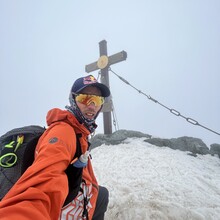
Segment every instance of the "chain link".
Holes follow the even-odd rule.
[[[117,119],[116,112],[112,101],[112,108],[113,106],[112,112],[113,120],[113,124],[115,128],[115,131],[119,130],[118,120]]]
[[[200,126],[201,127],[214,133],[218,135],[220,135],[220,133],[213,130],[201,124],[197,121],[191,118],[187,117],[186,117],[183,115],[178,111],[174,109],[172,109],[161,103],[160,102],[149,95],[146,94],[132,85],[126,80],[122,77],[120,76],[112,70],[111,69],[110,67],[109,70],[110,71],[114,74],[121,80],[125,83],[130,86],[134,89],[139,93],[147,97],[147,98],[155,103],[156,103],[170,111],[170,113],[175,114],[173,115],[179,116],[183,118],[188,122],[194,125]]]

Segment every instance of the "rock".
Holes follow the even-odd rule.
[[[177,149],[184,151],[189,151],[193,153],[194,154],[209,154],[209,148],[207,146],[201,139],[197,138],[184,136],[184,137],[175,138],[171,139],[172,145]]]
[[[210,153],[213,155],[217,154],[219,157],[220,159],[220,144],[219,144],[213,143],[215,144],[211,144],[210,147]]]
[[[128,138],[135,138],[133,137],[140,138],[144,137],[147,138],[151,138],[151,135],[145,134],[141,132],[128,130],[119,130],[113,133],[108,135],[102,134],[98,134],[91,138],[90,143],[91,141],[91,149],[92,149],[99,146],[103,144],[110,145],[116,145],[122,143],[123,143],[124,140]]]
[[[152,139],[148,139],[144,140],[144,141],[149,143],[153,145],[155,145],[159,147],[168,147],[172,148],[172,142],[168,139],[154,138],[150,138]]]
[[[108,145],[115,145],[123,143],[127,138],[148,138],[144,141],[156,146],[161,147],[168,147],[172,149],[177,149],[183,151],[189,151],[189,155],[193,156],[197,156],[197,154],[203,154],[201,155],[209,154],[213,155],[217,154],[220,158],[220,144],[212,144],[210,150],[202,140],[198,138],[183,136],[183,137],[167,139],[157,138],[152,138],[152,136],[148,134],[145,134],[141,132],[129,130],[120,130],[108,135],[102,134],[98,134],[91,138],[90,142],[91,142],[90,150],[103,144]]]
[[[189,151],[194,154],[198,153],[199,154],[208,154],[209,152],[209,150],[205,143],[200,139],[191,137],[187,137],[186,136],[182,137],[169,139],[165,139],[155,138],[144,140],[147,142],[160,147],[165,146],[174,149],[178,149],[182,151]]]

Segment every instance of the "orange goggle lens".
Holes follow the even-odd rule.
[[[75,99],[76,101],[86,105],[89,105],[93,103],[96,106],[101,106],[104,102],[104,97],[100,96],[85,94],[77,94],[75,97]]]

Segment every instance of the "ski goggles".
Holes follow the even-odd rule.
[[[104,104],[105,98],[101,96],[86,94],[77,94],[73,93],[75,97],[75,100],[78,102],[88,106],[89,105],[93,103],[96,106],[100,106]]]

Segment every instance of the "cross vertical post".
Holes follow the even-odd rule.
[[[108,70],[110,65],[117,63],[121,61],[126,60],[128,54],[124,51],[122,51],[113,55],[109,56],[107,54],[107,40],[103,40],[99,42],[99,47],[100,57],[97,61],[85,66],[85,71],[88,73],[96,70],[101,69],[101,83],[105,84],[108,87],[110,87],[109,82],[109,74]],[[105,98],[105,102],[102,109],[103,114],[104,130],[104,134],[112,134],[112,124],[111,113],[113,109],[112,102],[112,96]]]
[[[107,97],[106,99],[106,103],[110,103],[110,107],[109,111],[103,111],[104,131],[104,134],[112,134],[112,119],[111,115],[112,107],[112,102],[111,97]],[[109,83],[109,79],[108,66],[104,67],[106,68],[101,69],[101,83],[105,84],[106,86],[110,87]],[[103,56],[107,56],[107,42],[104,40],[100,42],[99,43],[100,57]]]

